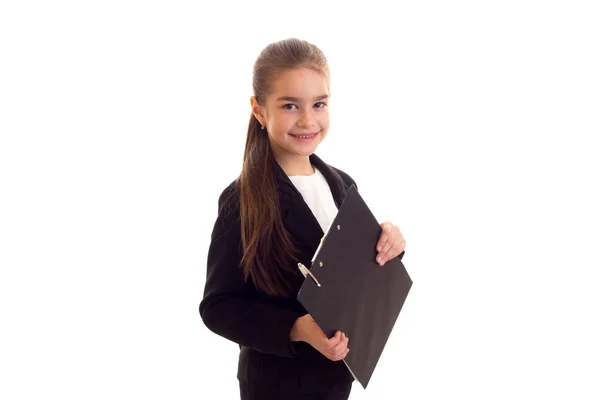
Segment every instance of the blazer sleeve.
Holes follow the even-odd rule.
[[[296,320],[304,314],[258,299],[251,282],[244,282],[241,266],[241,235],[239,213],[239,200],[231,202],[230,187],[221,194],[219,201],[219,213],[212,232],[207,261],[207,274],[204,295],[199,307],[199,311],[204,324],[213,332],[238,344],[265,353],[286,357],[295,357],[302,347],[290,340],[289,335]]]

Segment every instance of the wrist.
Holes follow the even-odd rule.
[[[304,315],[304,316],[297,318],[290,332],[290,340],[296,342],[306,341],[305,331],[304,327],[307,320],[307,318],[308,314]]]

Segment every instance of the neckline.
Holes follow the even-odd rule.
[[[312,178],[316,176],[320,171],[315,167],[317,166],[312,165],[314,170],[313,174],[309,175],[293,175],[287,176],[290,178]]]

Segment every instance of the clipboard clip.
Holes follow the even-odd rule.
[[[315,277],[308,268],[305,267],[302,263],[298,263],[298,267],[304,276],[306,278],[309,274],[311,277],[317,285],[319,287],[321,287],[321,285]]]

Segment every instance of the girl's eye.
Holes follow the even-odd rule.
[[[282,108],[287,110],[291,110],[295,107],[296,109],[297,107],[295,104],[289,103],[284,105],[283,104]],[[327,106],[327,104],[323,102],[318,102],[314,105],[318,108],[323,108]]]

